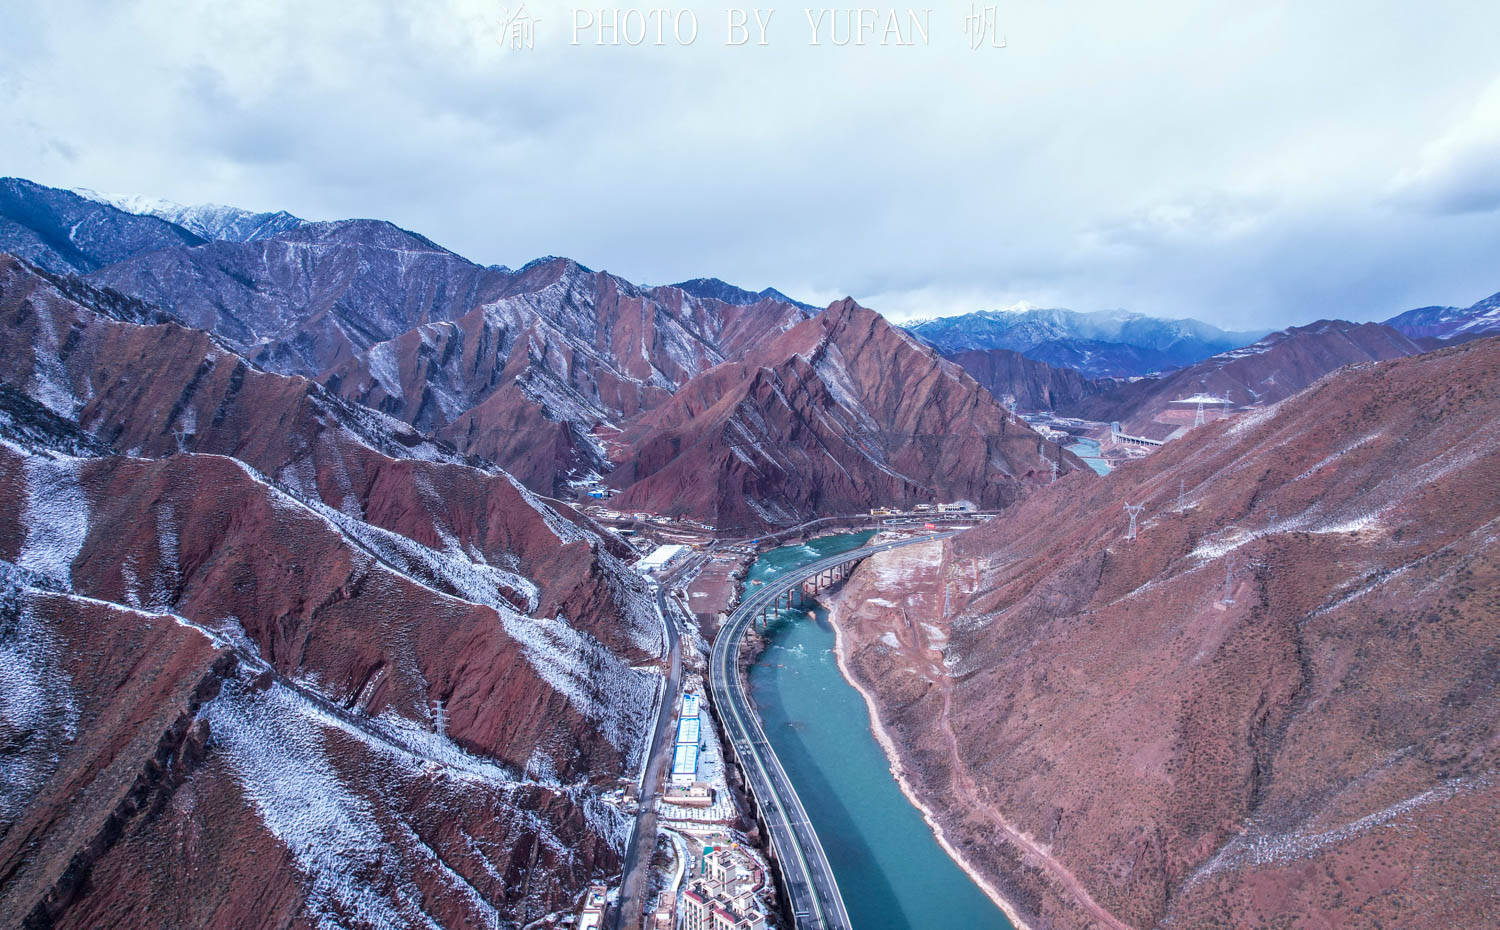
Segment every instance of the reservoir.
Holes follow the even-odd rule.
[[[944,852],[918,810],[906,799],[889,768],[889,763],[871,731],[869,712],[862,696],[841,675],[834,652],[835,636],[821,607],[812,620],[804,609],[786,610],[768,629],[768,647],[750,671],[750,690],[771,743],[795,787],[830,861],[853,926],[862,930],[924,930],[948,926],[988,930],[1013,930],[1005,915]],[[816,559],[862,546],[874,533],[868,532],[830,536],[766,552],[752,565],[747,577],[747,586]]]

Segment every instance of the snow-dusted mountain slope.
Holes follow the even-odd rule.
[[[259,371],[210,334],[173,323],[167,313],[0,255],[0,501],[0,636],[0,873],[0,926],[240,925],[519,926],[570,906],[587,883],[618,870],[629,821],[606,795],[638,772],[660,680],[662,624],[645,581],[621,561],[627,553],[575,512],[546,505],[503,471],[465,458],[387,415],[348,402],[306,378]]]
[[[1500,292],[1465,308],[1441,306],[1419,308],[1407,311],[1384,322],[1414,339],[1432,339],[1441,342],[1461,341],[1500,331]]]
[[[1223,351],[1255,342],[1264,332],[1229,332],[1194,319],[1167,320],[1121,310],[1086,313],[1063,309],[1045,309],[1025,305],[1003,310],[989,310],[909,324],[907,328],[946,353],[997,348],[1009,349],[1051,364],[1069,366],[1093,376],[1131,376],[1186,365]]]
[[[272,237],[302,225],[307,222],[285,211],[256,212],[230,206],[211,204],[185,205],[164,199],[138,195],[105,194],[85,188],[74,188],[74,193],[97,202],[110,205],[132,214],[157,217],[182,227],[206,239],[245,242]]]

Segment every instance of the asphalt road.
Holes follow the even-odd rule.
[[[660,703],[639,800],[640,806],[627,848],[622,871],[622,882],[613,925],[616,930],[636,930],[642,926],[643,891],[646,887],[656,836],[656,802],[660,793],[664,766],[670,762],[675,741],[672,721],[676,704],[681,691],[681,651],[675,615],[667,600],[668,594],[681,577],[702,563],[706,556],[700,552],[661,579],[657,589],[658,606],[664,621],[669,648],[669,668]]]
[[[788,777],[767,738],[736,669],[743,634],[764,606],[818,572],[886,550],[955,535],[954,531],[864,547],[809,563],[774,579],[743,600],[728,619],[714,643],[710,664],[710,691],[748,783],[760,805],[786,886],[797,930],[853,930],[825,852]]]

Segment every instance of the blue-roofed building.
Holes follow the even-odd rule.
[[[697,780],[698,746],[695,742],[688,744],[678,744],[674,751],[671,781],[674,786],[689,787]]]
[[[700,703],[698,696],[692,693],[685,693],[683,697],[683,704],[681,714],[682,719],[699,717],[700,713],[699,707]]]
[[[687,744],[698,745],[700,738],[700,719],[696,717],[684,718],[679,721],[676,741],[677,745]]]

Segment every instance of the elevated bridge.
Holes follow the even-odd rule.
[[[772,851],[782,874],[796,930],[853,930],[825,851],[746,694],[738,669],[740,648],[745,631],[755,622],[762,624],[778,610],[845,576],[854,564],[874,553],[952,536],[957,530],[868,546],[820,559],[777,576],[744,598],[727,620],[714,643],[710,663],[709,685],[715,707],[771,839]]]

